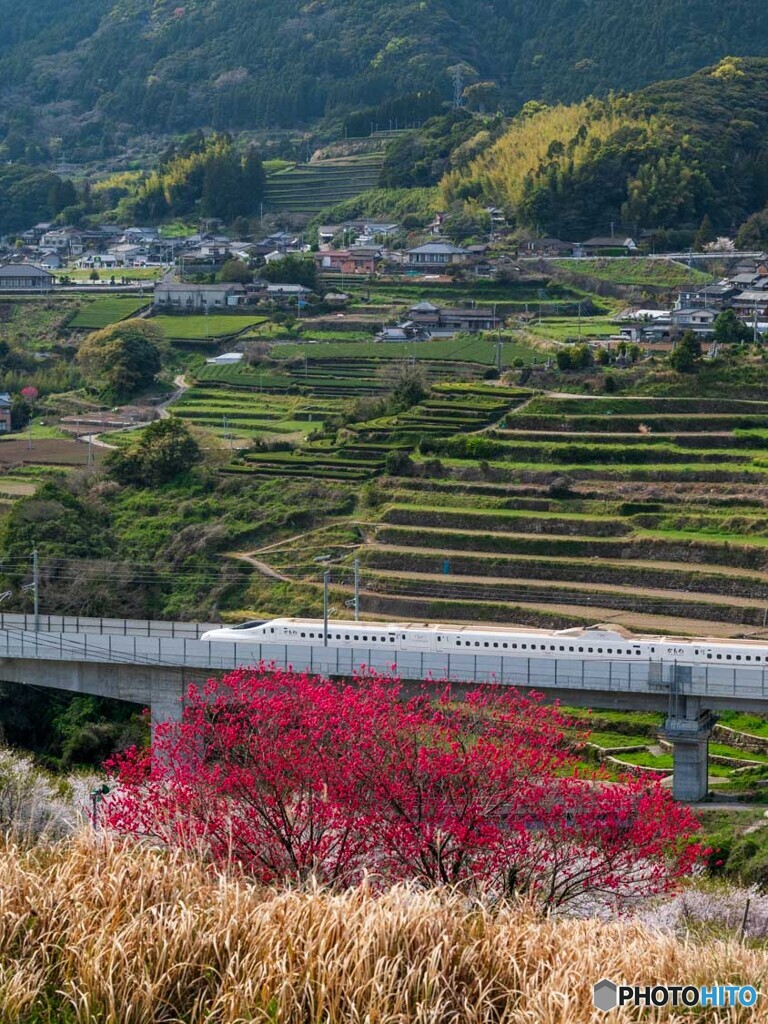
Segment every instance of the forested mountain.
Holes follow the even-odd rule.
[[[629,95],[549,107],[531,104],[513,121],[505,134],[469,165],[449,172],[440,184],[444,206],[475,199],[502,206],[517,226],[577,240],[595,232],[607,234],[612,223],[634,233],[644,230],[696,230],[704,220],[720,233],[733,234],[746,219],[768,203],[768,58],[728,58],[685,79],[658,83]],[[747,245],[760,241],[761,224],[752,220]]]
[[[463,63],[466,86],[490,83],[481,95],[512,110],[530,98],[571,101],[691,72],[728,54],[768,54],[768,20],[762,0],[547,0],[33,0],[0,0],[0,138],[6,135],[4,158],[31,160],[30,142],[47,146],[52,138],[63,140],[70,158],[109,152],[137,132],[179,132],[202,126],[220,130],[308,124],[327,116],[378,105],[409,94],[434,90],[447,101],[452,95],[451,67]]]

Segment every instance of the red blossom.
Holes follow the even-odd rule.
[[[698,826],[693,816],[656,783],[627,777],[620,785],[575,772],[575,758],[563,741],[567,718],[538,694],[522,695],[507,687],[488,687],[459,699],[447,689],[435,699],[425,693],[405,700],[399,680],[363,671],[349,683],[334,682],[268,666],[240,671],[189,689],[182,723],[157,726],[153,751],[132,749],[116,757],[109,766],[120,785],[106,812],[108,823],[118,831],[159,837],[165,842],[200,848],[217,861],[235,862],[264,882],[314,875],[327,884],[352,885],[366,875],[383,883],[413,879],[424,884],[471,883],[529,893],[548,906],[559,906],[597,892],[616,900],[663,891],[691,867],[701,850],[689,839]]]

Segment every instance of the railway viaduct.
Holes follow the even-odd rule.
[[[499,683],[543,692],[547,699],[559,699],[565,704],[596,708],[663,711],[667,716],[663,734],[673,745],[674,772],[673,793],[678,800],[698,801],[707,794],[708,743],[717,710],[731,709],[768,714],[768,679],[766,669],[679,665],[675,662],[637,664],[608,659],[599,662],[571,659],[564,662],[552,659],[377,650],[362,646],[350,649],[301,645],[206,642],[198,637],[213,625],[157,621],[1,614],[0,619],[0,680],[126,700],[151,708],[152,723],[181,718],[186,686],[223,672],[264,662],[330,676],[350,676],[360,665],[393,672],[413,684],[448,679],[455,688],[474,688],[477,684]]]

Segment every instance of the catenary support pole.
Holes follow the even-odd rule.
[[[35,546],[32,553],[33,573],[34,627],[35,632],[39,631],[39,564],[37,548]]]
[[[330,571],[326,570],[324,573],[324,589],[323,593],[324,597],[324,632],[323,636],[324,646],[328,647],[328,623],[329,601],[329,593]]]
[[[355,558],[354,563],[354,615],[355,621],[359,621],[359,571],[360,565],[359,558]]]

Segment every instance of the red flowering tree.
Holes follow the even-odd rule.
[[[190,692],[182,723],[156,729],[154,750],[130,750],[110,763],[119,785],[105,812],[113,829],[199,849],[219,861],[235,862],[263,881],[314,876],[329,885],[353,884],[366,874],[382,881],[414,880],[426,884],[460,883],[527,893],[551,908],[598,895],[617,902],[662,891],[689,869],[699,850],[689,839],[698,826],[690,811],[676,804],[658,784],[629,779],[620,784],[579,776],[563,733],[568,723],[558,709],[504,687],[486,687],[460,700],[447,690],[435,699],[424,694],[407,700],[398,681],[366,673],[347,685],[263,666],[256,670],[241,670]]]

